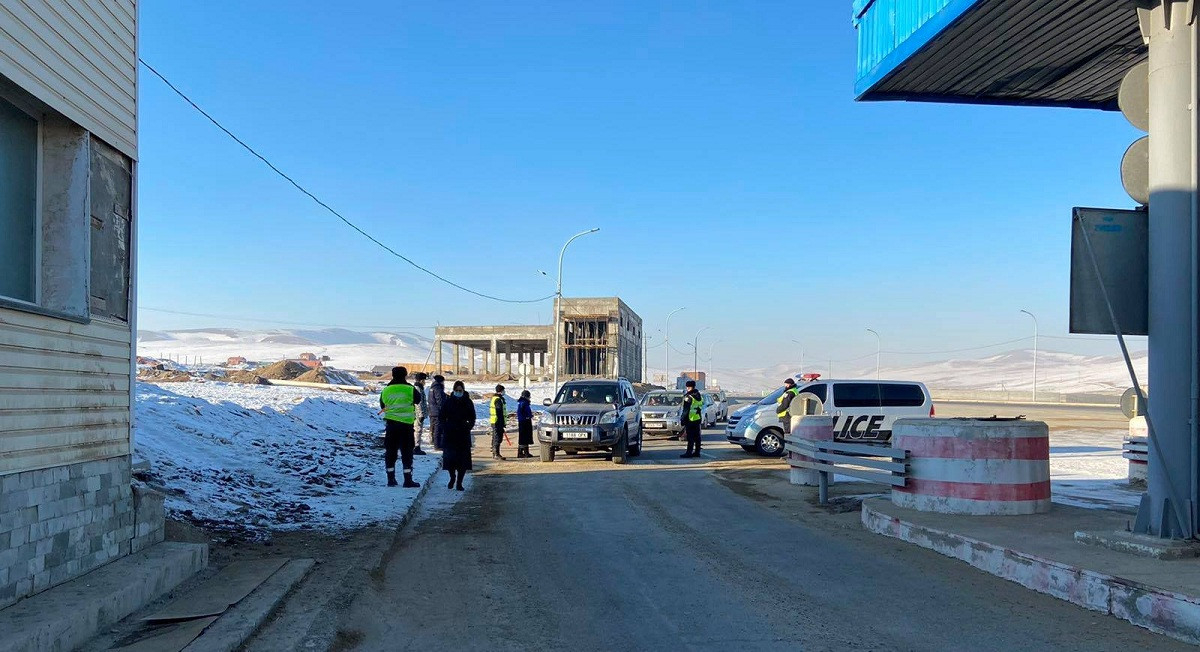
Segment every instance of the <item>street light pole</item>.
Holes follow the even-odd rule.
[[[803,344],[799,340],[793,339],[791,341],[796,344],[800,346],[800,362],[799,375],[803,377],[804,359],[804,355]]]
[[[699,335],[703,332],[712,328],[709,326],[705,326],[698,330],[692,341],[694,355],[693,372],[693,380],[698,380],[699,371],[698,366],[698,355]]]
[[[879,380],[880,367],[881,347],[881,338],[878,332],[870,328],[865,329],[871,333],[875,335],[877,342],[877,357],[876,380]]]
[[[667,317],[664,327],[664,387],[669,381],[669,354],[670,350],[669,337],[669,325],[671,317],[678,312],[687,308],[681,307],[670,312]]]
[[[711,374],[713,369],[713,352],[715,345],[724,341],[719,339],[713,341],[710,345],[709,352],[707,357],[708,367],[708,373]]]
[[[553,375],[554,395],[557,396],[559,387],[558,378],[561,361],[561,345],[560,341],[562,328],[561,319],[562,279],[563,260],[568,246],[575,240],[582,236],[597,232],[600,228],[594,228],[579,233],[568,239],[561,249],[558,267],[555,298],[554,322],[553,326],[555,335],[554,342],[554,364]]]
[[[1037,374],[1038,340],[1038,321],[1035,315],[1030,311],[1022,309],[1020,312],[1028,315],[1033,319],[1034,325],[1033,361],[1033,378],[1032,401],[1036,403]]]

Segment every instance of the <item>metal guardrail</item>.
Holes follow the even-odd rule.
[[[789,460],[790,465],[817,471],[819,475],[819,503],[823,505],[828,502],[828,475],[832,473],[854,477],[872,482],[899,487],[905,486],[908,467],[908,451],[880,445],[850,443],[831,441],[817,441],[805,439],[788,439],[785,443],[785,451],[809,458],[809,460]]]
[[[1148,441],[1144,438],[1133,438],[1125,441],[1122,447],[1123,451],[1121,456],[1126,459],[1139,462],[1148,462]]]

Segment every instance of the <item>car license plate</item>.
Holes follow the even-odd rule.
[[[586,431],[562,431],[562,439],[587,439],[590,437],[590,433]]]
[[[654,429],[661,429],[666,427],[666,424],[663,422],[646,422],[645,424],[647,428]]]

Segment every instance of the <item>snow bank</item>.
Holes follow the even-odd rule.
[[[260,530],[309,528],[346,529],[395,520],[404,515],[415,499],[417,491],[386,487],[383,451],[376,439],[384,427],[376,413],[377,397],[335,393],[312,389],[205,382],[180,383],[164,386],[138,382],[136,390],[136,455],[152,465],[146,483],[166,494],[166,508],[175,515],[218,528]],[[437,470],[438,456],[416,457],[414,478],[424,483]]]

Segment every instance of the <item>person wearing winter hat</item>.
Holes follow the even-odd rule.
[[[528,450],[533,443],[533,414],[530,403],[531,395],[528,390],[523,390],[518,400],[517,411],[518,433],[518,458],[529,458],[533,457]]]
[[[489,422],[492,428],[492,460],[506,460],[500,453],[500,446],[505,436],[506,404],[505,389],[503,385],[497,385],[494,394],[489,401]]]

